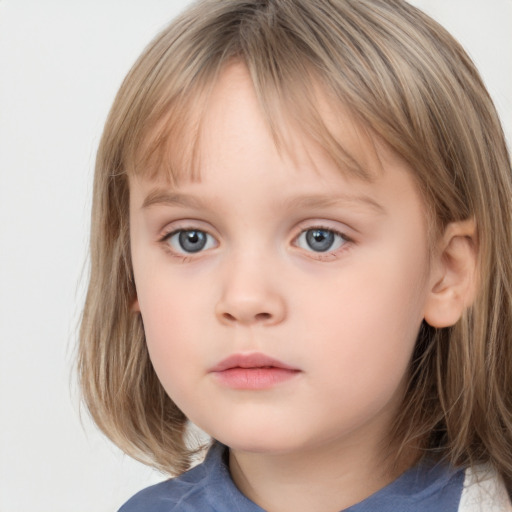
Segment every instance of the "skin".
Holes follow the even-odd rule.
[[[230,469],[236,485],[251,499],[270,512],[315,510],[338,511],[358,502],[389,483],[411,464],[413,454],[406,464],[391,470],[386,462],[389,431],[403,395],[407,369],[420,325],[432,306],[432,289],[439,290],[441,267],[430,257],[424,208],[410,171],[401,159],[362,131],[349,116],[337,116],[335,129],[339,142],[372,173],[372,180],[358,179],[341,170],[317,147],[292,128],[291,151],[278,151],[266,126],[245,67],[233,65],[224,70],[214,88],[201,128],[199,181],[183,180],[172,188],[167,181],[130,177],[130,214],[132,254],[137,294],[134,309],[142,314],[150,358],[165,390],[191,421],[230,448]],[[239,390],[224,385],[209,370],[229,355],[263,353],[300,371],[292,378],[264,390]],[[317,252],[308,245],[304,234],[315,227],[337,232],[333,250]],[[179,229],[206,232],[208,243],[202,251],[187,254],[179,244]]]

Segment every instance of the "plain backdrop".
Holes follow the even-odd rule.
[[[184,0],[0,0],[0,441],[0,512],[113,512],[136,491],[164,477],[126,457],[99,433],[84,414],[80,420],[78,395],[74,386],[73,371],[76,332],[87,276],[86,261],[91,190],[95,152],[107,112],[124,75],[150,38],[189,2]],[[476,62],[497,105],[510,143],[512,136],[512,0],[417,0],[413,1],[442,23],[459,39]]]

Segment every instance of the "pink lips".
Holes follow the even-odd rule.
[[[293,378],[299,374],[301,370],[289,366],[279,361],[259,353],[251,354],[236,354],[225,359],[209,370],[221,384],[234,389],[245,390],[250,390],[267,389]]]

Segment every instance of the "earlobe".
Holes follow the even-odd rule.
[[[449,224],[439,242],[439,247],[432,265],[430,289],[425,306],[424,317],[426,322],[433,327],[440,328],[452,326],[460,319],[464,311],[473,303],[477,288],[477,243],[476,226],[473,219]]]

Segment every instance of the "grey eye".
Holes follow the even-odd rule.
[[[215,241],[213,237],[207,233],[200,230],[191,229],[189,230],[180,230],[173,233],[168,237],[168,242],[175,251],[182,253],[195,253],[215,246]]]
[[[314,229],[309,229],[302,232],[297,239],[297,245],[303,249],[304,249],[316,252],[324,252],[337,249],[343,245],[347,240],[340,234],[332,230],[321,228],[312,228]]]

